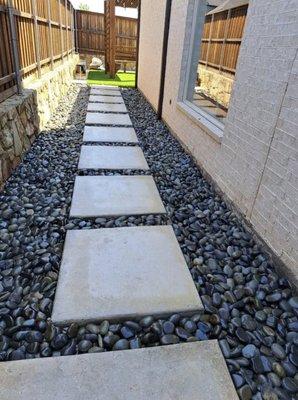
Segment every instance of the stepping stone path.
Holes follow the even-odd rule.
[[[98,88],[93,88],[90,90],[90,94],[93,95],[110,96],[114,96],[121,97],[121,94],[119,90],[111,90],[113,89],[106,90]]]
[[[151,176],[118,176],[77,176],[75,182],[70,214],[71,217],[91,217],[112,216],[133,215],[158,214],[166,212],[153,179]]]
[[[90,95],[89,100],[89,102],[98,102],[108,104],[124,104],[122,97],[110,96],[94,95]]]
[[[108,228],[88,230],[72,230],[67,233],[52,317],[54,323],[62,325],[73,322],[86,322],[109,319],[115,321],[122,319],[128,320],[141,317],[145,315],[170,315],[177,312],[188,314],[202,311],[203,307],[173,230],[171,226],[141,226],[122,228]]]
[[[71,230],[67,232],[51,320],[58,325],[73,322],[82,323],[89,321],[139,319],[147,315],[164,316],[176,313],[191,315],[204,309],[172,227],[168,226],[146,226],[77,230]],[[159,347],[74,356],[0,363],[0,397],[6,400],[48,400],[65,399],[80,400],[84,399],[97,400],[113,399],[126,400],[163,400],[176,399],[199,400],[234,400],[238,398],[217,342],[212,340]],[[84,142],[97,142],[97,145],[82,146],[78,169],[149,169],[142,151],[138,146],[104,146],[99,143],[138,143],[134,129],[122,126],[133,126],[128,114],[116,114],[126,111],[120,91],[112,87],[91,87],[86,124],[105,126],[85,126]],[[86,217],[117,216],[166,213],[153,178],[147,175],[106,175],[102,176],[76,176],[70,213],[70,217]]]
[[[128,114],[120,114],[106,113],[88,112],[86,118],[86,124],[99,125],[109,125],[128,126],[132,126],[132,123]]]
[[[1,400],[98,400],[218,400],[238,400],[226,366],[216,341],[208,341],[174,345],[161,347],[72,356],[7,362],[0,365],[0,382]]]
[[[89,103],[88,106],[87,111],[102,112],[112,112],[127,113],[127,109],[125,105],[123,104],[114,104],[96,103]]]
[[[139,143],[134,129],[132,128],[120,127],[122,128],[116,127],[107,127],[85,126],[83,138],[83,142],[96,142],[100,143],[101,142],[106,143],[110,142],[111,143]]]
[[[141,149],[137,146],[92,146],[82,146],[81,151],[78,169],[109,169],[113,170],[124,169],[131,169],[148,170],[149,168],[147,162]]]

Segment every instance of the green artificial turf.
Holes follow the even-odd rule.
[[[108,74],[107,76],[104,71],[92,71],[94,70],[90,71],[87,78],[87,82],[88,84],[103,85],[107,85],[125,87],[135,87],[135,73],[133,72],[118,72],[115,77],[114,79],[110,78]]]

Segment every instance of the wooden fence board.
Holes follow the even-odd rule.
[[[76,25],[77,47],[80,53],[101,55],[105,55],[105,33],[104,14],[80,10],[76,11]],[[116,34],[116,60],[123,60],[136,61],[137,32],[137,19],[116,16],[116,22],[115,26]]]
[[[236,70],[237,62],[241,44],[247,11],[248,6],[242,6],[240,7],[224,11],[219,13],[206,16],[202,37],[200,58],[199,63],[234,75]]]
[[[16,32],[17,50],[19,61],[19,75],[23,77],[33,74],[41,75],[43,71],[47,71],[49,67],[53,69],[54,61],[60,61],[74,51],[74,39],[73,16],[74,10],[69,0],[0,0],[0,102],[17,92],[17,75],[15,71],[12,41],[11,34],[11,25],[9,17],[8,7],[11,3],[12,23],[15,27]],[[61,23],[59,19],[59,5],[61,8]]]

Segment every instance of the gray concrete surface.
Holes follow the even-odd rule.
[[[132,126],[132,123],[130,118],[128,114],[113,114],[109,113],[107,114],[103,113],[91,112],[87,112],[86,120],[86,124],[111,125],[128,126]]]
[[[108,103],[113,104],[124,103],[124,101],[122,97],[110,96],[94,95],[90,95],[89,97],[89,101],[92,102],[97,102]]]
[[[87,111],[107,112],[116,113],[123,112],[121,113],[126,113],[128,112],[126,107],[125,104],[114,104],[98,103],[90,102],[87,107]]]
[[[177,313],[189,313],[202,311],[203,307],[195,286],[173,230],[172,226],[140,226],[136,227],[108,228],[87,230],[72,230],[67,232],[52,315],[53,322],[59,324],[94,321],[109,319],[114,321],[141,317],[145,315],[167,315]]]
[[[77,176],[75,182],[70,214],[71,217],[115,216],[128,215],[153,214],[166,212],[153,178],[150,176]]]
[[[131,169],[148,170],[149,167],[142,151],[140,147],[136,146],[114,146],[82,145],[79,161],[78,169],[108,169],[112,170],[125,169]]]
[[[224,360],[216,341],[206,341],[151,348],[102,353],[8,362],[0,363],[0,397],[4,400],[148,400],[239,400],[235,391]]]
[[[90,94],[94,95],[111,96],[121,96],[119,89],[109,89],[111,90],[104,89],[100,87],[94,87],[90,89]]]
[[[94,85],[90,85],[91,89],[96,89],[100,88],[98,89],[109,90],[119,90],[119,87],[118,86],[108,85],[98,85],[92,84]]]
[[[107,142],[130,143],[138,143],[138,141],[135,130],[133,128],[119,127],[89,126],[85,126],[83,138],[83,142]]]

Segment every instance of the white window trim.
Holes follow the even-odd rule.
[[[191,30],[188,32],[186,28],[184,43],[180,81],[181,82],[180,87],[177,104],[178,109],[184,113],[204,131],[220,144],[221,142],[224,129],[224,124],[211,115],[206,112],[202,109],[191,102],[190,99],[193,95],[194,86],[190,83],[192,82],[191,75],[196,74],[199,56],[200,46],[194,46],[194,43],[200,43],[206,10],[206,4],[205,0],[189,0],[187,15],[186,24],[191,24]],[[186,68],[182,66],[184,65],[186,60]]]

